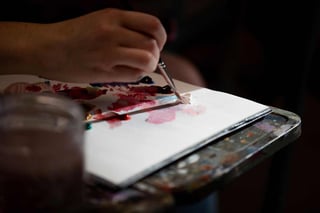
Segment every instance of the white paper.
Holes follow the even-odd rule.
[[[183,83],[177,82],[179,90],[191,94],[191,104],[183,105],[183,104],[167,108],[157,110],[157,113],[167,110],[172,110],[175,114],[175,119],[158,124],[148,123],[147,120],[152,112],[148,112],[132,115],[130,120],[121,122],[119,126],[113,128],[106,122],[93,123],[91,130],[86,132],[86,168],[88,172],[101,179],[118,186],[126,186],[138,180],[146,175],[201,146],[206,144],[216,137],[221,136],[229,132],[233,127],[253,118],[257,115],[265,113],[269,109],[267,106],[242,98],[228,94],[203,88],[196,87]],[[188,108],[192,113],[188,114]]]

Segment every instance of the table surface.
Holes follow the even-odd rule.
[[[272,113],[261,119],[231,134],[225,136],[196,151],[138,182],[130,187],[119,191],[113,191],[104,186],[96,184],[92,181],[88,181],[87,194],[89,206],[99,212],[149,212],[154,210],[158,212],[164,211],[176,204],[182,204],[185,202],[191,202],[202,198],[223,186],[262,161],[290,143],[295,141],[301,135],[301,121],[299,116],[291,112],[276,108],[272,108]]]

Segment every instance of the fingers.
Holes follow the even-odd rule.
[[[97,72],[98,74],[94,77],[101,76],[97,80],[101,81],[112,82],[129,82],[136,81],[148,73],[152,72],[156,69],[158,62],[159,55],[155,56],[147,51],[140,49],[136,49],[124,47],[119,48],[118,55],[113,61],[114,64],[111,69],[103,68]]]
[[[101,66],[95,70],[95,72],[91,75],[90,75],[88,80],[91,82],[134,82],[140,79],[140,78],[148,73],[152,72],[156,69],[158,62],[158,56],[154,58],[154,55],[147,51],[140,49],[136,49],[124,47],[119,48],[117,53],[115,53],[116,57],[112,59],[112,63],[111,68],[108,62],[109,57],[105,59],[106,63],[105,66]]]
[[[85,80],[82,78],[77,78],[75,77],[72,79],[74,83],[75,82],[82,83],[87,82],[92,83],[113,82],[135,82],[142,78],[141,77],[145,75],[145,73],[144,72],[140,70],[134,69],[133,68],[121,65],[117,65],[110,71],[100,70],[102,69],[96,70],[94,71],[96,72],[92,72],[92,75],[88,76]]]
[[[135,82],[142,78],[141,77],[145,75],[145,73],[144,72],[140,70],[134,69],[130,67],[118,65],[113,68],[113,72],[110,72],[107,74],[104,75],[108,75],[108,79],[112,80],[110,81],[108,82]]]
[[[124,47],[120,47],[118,50],[117,57],[114,59],[113,64],[115,66],[124,66],[129,67],[136,70],[140,70],[143,72],[149,73],[154,71],[156,69],[158,62],[159,57],[159,53],[157,52],[155,53],[156,55],[151,54],[149,51],[147,51],[140,49],[136,49]]]
[[[159,19],[154,16],[148,14],[136,12],[126,12],[122,14],[121,20],[123,25],[127,28],[144,34],[156,40],[157,43],[160,50],[162,50],[166,41],[167,37],[165,30]]]
[[[160,52],[160,50],[156,41],[156,40],[144,34],[139,33],[135,31],[129,30],[125,28],[120,28],[118,32],[116,32],[122,36],[120,36],[118,37],[120,46],[134,48],[138,48],[146,50],[151,52],[152,53]]]
[[[60,60],[63,66],[60,66],[69,73],[68,77],[60,77],[68,81],[102,82],[121,81],[135,81],[142,75],[152,72],[156,69],[159,59],[160,53],[166,41],[166,33],[160,21],[155,17],[144,13],[123,11],[114,9],[104,9],[106,10],[97,11],[81,17],[58,23],[54,25],[58,30],[54,30],[61,33],[59,42],[61,42],[60,48],[52,48],[55,50],[63,50],[63,54],[54,54],[60,56]],[[52,67],[58,67],[54,63]],[[63,56],[68,55],[68,57]]]

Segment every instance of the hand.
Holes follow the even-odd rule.
[[[33,31],[29,35],[29,43],[33,44],[33,53],[27,57],[27,62],[36,64],[34,67],[36,71],[29,71],[47,78],[71,82],[94,82],[135,81],[144,74],[155,71],[159,59],[159,55],[166,41],[166,33],[160,22],[156,17],[143,13],[126,11],[114,9],[106,9],[98,11],[73,19],[57,23],[41,25],[32,25]]]

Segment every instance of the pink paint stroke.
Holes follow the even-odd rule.
[[[175,107],[170,107],[172,108],[167,108],[159,110],[154,110],[149,112],[149,116],[148,117],[146,120],[146,122],[156,124],[160,124],[168,122],[175,120],[176,116],[176,111],[177,111]]]
[[[148,119],[147,117],[146,122],[154,124],[160,124],[173,121],[176,117],[176,113],[180,111],[185,114],[189,115],[190,116],[197,116],[204,113],[206,110],[204,106],[200,105],[179,105],[181,106],[177,106],[163,109],[159,110],[150,111],[149,114]]]
[[[105,121],[109,124],[109,128],[112,129],[113,129],[122,125],[122,121],[120,120],[114,119],[110,119],[112,120],[107,120]]]
[[[122,115],[115,116],[114,118],[113,118],[106,120],[109,125],[110,128],[112,129],[118,127],[122,125],[122,121],[126,121],[131,119],[130,115],[126,114]]]

